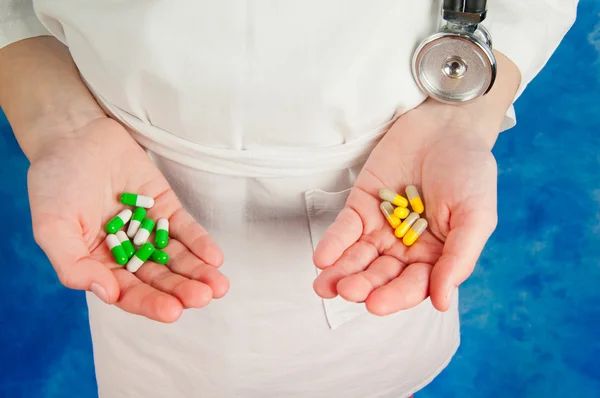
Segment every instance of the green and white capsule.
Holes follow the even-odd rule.
[[[156,248],[161,249],[165,248],[168,244],[169,238],[169,222],[167,218],[162,218],[157,221],[156,227],[155,244]]]
[[[136,252],[132,258],[127,262],[127,270],[133,273],[137,272],[140,268],[150,257],[155,250],[154,245],[153,247],[152,243],[147,242],[142,245]]]
[[[127,235],[124,231],[120,230],[121,231],[117,231],[116,235],[120,242],[128,259],[131,259],[135,252],[135,249],[132,242],[130,240]]]
[[[137,246],[142,246],[147,241],[155,226],[155,221],[149,218],[145,218],[142,223],[140,227],[135,236],[133,242]]]
[[[127,232],[128,237],[132,239],[134,238],[142,222],[146,218],[147,212],[143,207],[138,207],[134,210],[133,215],[128,227]]]
[[[169,258],[168,254],[165,252],[161,250],[155,250],[151,255],[150,259],[155,262],[159,264],[165,264],[168,262]]]
[[[105,227],[107,234],[114,234],[119,230],[131,219],[132,215],[132,211],[128,209],[123,210],[108,222]]]
[[[106,243],[117,264],[121,265],[125,265],[128,260],[125,250],[124,250],[118,237],[114,234],[109,234],[106,238]]]
[[[123,204],[136,207],[150,208],[154,206],[154,199],[150,197],[145,196],[131,193],[124,193],[120,196],[120,200]]]

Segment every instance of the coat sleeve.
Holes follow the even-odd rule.
[[[41,23],[35,14],[32,0],[0,0],[0,49],[17,41],[33,37],[49,35],[48,31]]]
[[[515,102],[528,85],[544,67],[576,19],[578,0],[489,0],[488,5],[488,17],[482,24],[490,31],[493,48],[506,56],[514,62],[521,72],[521,83],[515,97]],[[512,128],[516,123],[513,107],[507,115],[503,129]]]

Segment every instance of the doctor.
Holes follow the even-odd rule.
[[[28,180],[34,235],[65,286],[86,291],[100,397],[396,398],[409,396],[426,385],[449,363],[460,342],[457,287],[468,277],[496,223],[496,166],[491,150],[499,132],[516,124],[511,104],[544,65],[575,19],[577,0],[497,0],[489,4],[484,25],[491,34],[497,73],[488,93],[462,105],[445,103],[443,91],[429,97],[410,63],[417,46],[440,28],[440,1],[381,0],[283,1],[100,1],[0,0],[0,103],[31,166]],[[148,263],[133,275],[113,262],[104,243],[103,224],[121,208],[116,198],[124,190],[157,198],[149,217],[169,217],[171,225],[170,264]],[[377,193],[384,186],[400,191],[410,183],[420,187],[431,229],[409,250],[396,240],[379,211]],[[445,0],[445,16],[470,10]],[[462,70],[452,63],[452,73]]]

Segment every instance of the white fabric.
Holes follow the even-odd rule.
[[[494,48],[510,58],[520,69],[522,76],[521,84],[515,96],[515,100],[520,96],[527,86],[545,65],[561,41],[576,19],[578,0],[491,0],[488,2],[489,8],[489,16],[483,24],[489,29],[492,35]]]
[[[7,45],[20,40],[38,36],[51,35],[40,22],[38,18],[35,14],[31,0],[0,0],[0,49]]]
[[[101,398],[140,397],[242,397],[247,398],[296,397],[397,398],[407,396],[423,387],[445,367],[459,344],[457,298],[448,313],[435,312],[429,300],[413,309],[380,319],[365,312],[364,305],[317,298],[311,285],[318,272],[311,261],[314,247],[342,207],[345,198],[370,150],[395,119],[425,100],[410,75],[410,58],[417,44],[439,26],[439,1],[380,0],[372,3],[358,0],[256,1],[222,0],[218,2],[195,0],[114,1],[38,0],[33,4],[45,27],[68,46],[86,82],[106,110],[124,123],[161,169],[185,205],[218,241],[227,258],[222,270],[231,279],[231,293],[201,310],[187,310],[180,321],[172,325],[158,324],[104,305],[90,294],[88,300],[99,392]],[[489,24],[497,49],[515,60],[524,77],[521,89],[537,74],[574,20],[576,1],[490,0]],[[32,17],[31,3],[0,0],[0,15],[17,15],[0,19],[1,45],[28,36],[13,26],[27,26]],[[527,15],[541,10],[544,17],[531,25]],[[505,129],[515,125],[512,108],[505,121]],[[30,28],[29,36],[39,35],[39,28]]]

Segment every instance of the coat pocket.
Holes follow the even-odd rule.
[[[343,208],[350,192],[350,188],[339,192],[328,192],[318,189],[313,189],[305,193],[305,198],[310,232],[313,250],[314,251],[318,243],[327,229],[334,221],[337,216]],[[359,316],[368,314],[364,304],[348,302],[339,296],[333,299],[323,299],[323,304],[328,323],[331,329],[335,329]],[[315,267],[317,275],[322,271]]]

